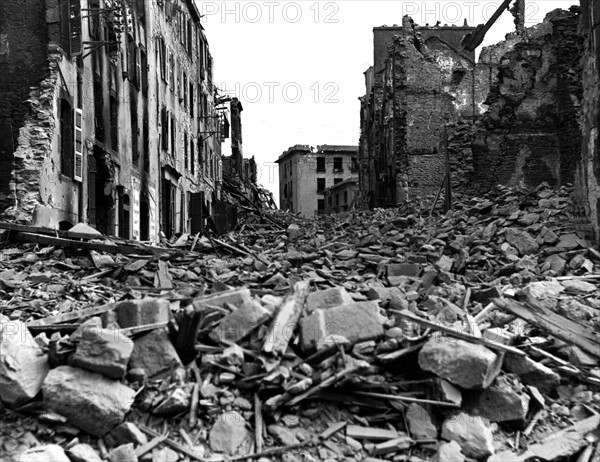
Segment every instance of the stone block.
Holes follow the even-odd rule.
[[[399,287],[370,287],[368,294],[369,299],[374,300],[380,300],[383,306],[389,306],[391,308],[401,310],[408,308],[408,302],[404,293]]]
[[[61,447],[55,444],[49,444],[51,445],[38,446],[18,455],[14,457],[14,462],[71,462]]]
[[[438,431],[432,420],[432,418],[428,411],[417,403],[413,403],[409,405],[405,415],[411,435],[414,439],[437,439],[438,435]]]
[[[432,457],[432,462],[465,462],[465,457],[461,450],[461,446],[455,441],[451,441],[449,442],[441,444],[436,454]]]
[[[231,307],[238,308],[253,300],[249,289],[245,287],[212,294],[194,299],[193,303],[194,307],[213,306],[224,308],[226,304]]]
[[[521,255],[535,254],[539,250],[539,246],[536,240],[526,231],[513,228],[506,228],[506,240],[509,244],[517,249]]]
[[[460,446],[463,454],[468,457],[475,459],[485,459],[494,453],[493,438],[492,432],[488,425],[482,417],[469,415],[462,412],[447,419],[442,426],[442,438],[448,441],[456,441]]]
[[[469,394],[465,403],[465,407],[470,414],[480,416],[492,422],[502,422],[510,424],[516,429],[521,430],[525,429],[526,417],[529,407],[530,397],[524,391],[522,385],[518,384],[511,384],[507,378],[499,376],[495,383],[485,390],[479,391],[475,391]]]
[[[217,417],[214,424],[209,433],[209,440],[210,446],[213,451],[231,455],[235,454],[238,449],[251,434],[247,429],[244,417],[236,411],[227,411]]]
[[[405,276],[410,277],[417,277],[421,274],[422,269],[421,265],[417,263],[402,263],[398,264],[390,264],[386,265],[388,278],[391,277]]]
[[[135,452],[134,446],[131,442],[117,447],[111,450],[108,455],[109,462],[138,462],[138,458]]]
[[[420,351],[418,361],[423,370],[429,371],[454,384],[467,389],[478,389],[487,388],[497,376],[501,369],[503,356],[495,353],[484,346],[470,343],[466,341],[448,337],[436,335],[429,340]]]
[[[107,378],[99,374],[68,366],[59,366],[49,372],[43,383],[42,390],[46,407],[66,417],[70,423],[92,435],[98,437],[103,436],[121,423],[134,401],[135,391],[119,382]]]
[[[133,422],[123,422],[105,436],[105,441],[111,446],[118,446],[130,443],[138,445],[146,444],[148,441],[145,433],[143,433]]]
[[[40,348],[24,323],[16,321],[11,321],[4,317],[0,317],[0,399],[9,406],[18,406],[34,398],[41,389],[43,381],[50,369],[47,356]]]
[[[252,300],[245,303],[235,311],[225,316],[217,327],[211,332],[210,337],[215,341],[219,341],[236,342],[248,336],[252,331],[265,322],[272,316],[272,313],[256,301]]]
[[[146,376],[151,379],[162,375],[166,375],[175,368],[183,366],[174,347],[171,342],[165,329],[157,329],[135,340],[132,354],[129,363],[131,369],[142,369],[146,372]]]
[[[170,318],[170,305],[169,300],[146,298],[141,300],[131,300],[119,302],[114,306],[113,310],[116,314],[117,322],[121,328],[126,328],[154,324],[164,322],[168,322]]]
[[[550,394],[560,383],[560,376],[550,368],[525,356],[510,355],[506,355],[504,362],[504,366],[505,370],[518,376],[524,384],[535,386],[543,393]]]
[[[306,312],[311,313],[317,309],[326,309],[344,305],[353,302],[352,298],[345,288],[341,287],[333,287],[333,288],[321,290],[309,293],[306,303]]]
[[[71,462],[102,462],[102,460],[94,448],[88,444],[80,443],[71,447],[67,450],[67,454]]]
[[[120,333],[118,329],[103,329],[96,326],[85,330],[79,336],[76,350],[71,359],[72,365],[77,366],[90,371],[99,373],[111,378],[120,379],[125,375],[127,367],[134,345],[131,339]]]
[[[383,320],[379,313],[378,303],[373,301],[356,302],[333,308],[316,310],[308,316],[302,319],[300,323],[302,350],[307,351],[318,349],[329,336],[343,336],[352,343],[379,339],[384,335]]]

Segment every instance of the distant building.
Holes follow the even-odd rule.
[[[277,161],[279,165],[279,182],[280,208],[309,217],[324,213],[326,208],[324,191],[329,187],[348,179],[358,180],[358,146],[321,145],[314,149],[306,145],[296,145],[291,147],[281,155]]]
[[[350,178],[326,188],[324,192],[325,206],[325,214],[344,212],[351,210],[355,204],[358,187],[358,180],[354,178]]]

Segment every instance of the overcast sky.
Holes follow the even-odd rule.
[[[358,144],[360,125],[358,97],[365,94],[364,72],[373,62],[373,26],[401,24],[403,14],[410,14],[418,25],[441,23],[462,25],[466,18],[471,26],[484,23],[503,1],[422,1],[321,0],[281,1],[197,1],[214,62],[214,82],[222,90],[241,99],[244,109],[242,116],[244,158],[254,155],[260,170],[259,183],[271,190],[278,202],[278,171],[275,161],[284,150],[295,144],[317,145],[322,144]],[[531,26],[542,21],[547,12],[557,8],[567,8],[578,1],[547,0],[543,1],[526,0],[526,25]],[[487,34],[484,46],[503,40],[506,33],[514,31],[513,17],[506,11]],[[222,153],[231,154],[228,144]]]

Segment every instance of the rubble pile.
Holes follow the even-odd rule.
[[[2,251],[2,282],[0,380],[0,450],[16,460],[99,461],[276,461],[463,461],[598,460],[600,415],[600,295],[597,287],[600,253],[577,235],[572,219],[569,187],[555,191],[543,184],[535,190],[504,189],[455,204],[455,210],[436,217],[409,204],[401,209],[351,213],[311,220],[277,214],[285,229],[270,221],[245,222],[241,230],[218,238],[209,235],[185,240],[170,248],[153,248],[145,255],[76,250],[41,244],[8,244]]]

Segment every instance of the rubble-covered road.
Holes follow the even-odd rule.
[[[459,202],[451,213],[429,217],[429,209],[413,206],[305,220],[281,213],[246,216],[239,231],[220,237],[182,236],[177,242],[157,247],[105,238],[83,225],[56,237],[42,231],[6,226],[0,258],[0,450],[3,460],[32,461],[278,461],[508,461],[555,460],[600,461],[600,293],[600,253],[579,235],[566,187],[556,192],[543,185],[535,190],[502,189],[487,197]]]

